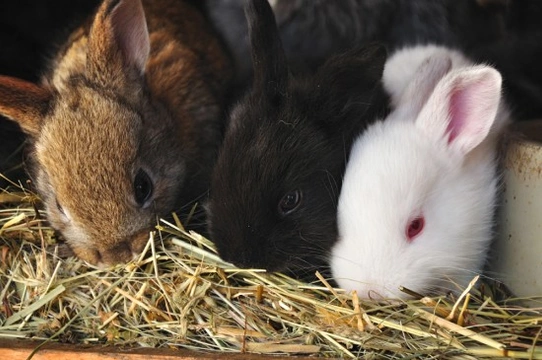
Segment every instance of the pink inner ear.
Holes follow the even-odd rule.
[[[447,146],[459,155],[464,156],[483,142],[489,133],[498,113],[501,94],[501,76],[495,69],[485,66],[475,66],[462,69],[458,69],[445,76],[442,81],[438,84],[423,110],[419,122],[421,128],[435,138],[444,140]]]
[[[449,134],[448,143],[452,143],[460,133],[464,127],[466,123],[470,105],[466,96],[467,91],[460,91],[455,87],[452,92],[449,105],[449,109],[450,121],[447,128],[447,133]]]
[[[483,127],[478,123],[478,119],[472,118],[481,115],[479,111],[485,107],[484,100],[477,95],[484,91],[482,83],[470,84],[462,89],[457,86],[452,89],[449,104],[449,123],[447,127],[447,132],[449,135],[448,144],[451,144],[462,132],[468,132],[468,134],[463,134],[469,137],[478,137],[483,131]],[[477,100],[481,102],[477,104]]]
[[[150,49],[149,38],[147,26],[144,11],[140,2],[124,0],[120,2],[112,14],[112,22],[115,39],[128,65],[135,65],[142,73],[144,70]]]

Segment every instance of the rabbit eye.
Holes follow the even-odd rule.
[[[153,190],[153,185],[151,180],[147,173],[144,170],[140,169],[136,175],[134,181],[134,193],[136,202],[142,207],[150,198],[152,194]]]
[[[57,199],[56,201],[56,206],[58,211],[65,216],[66,215],[65,211],[58,201]]]
[[[415,237],[419,235],[423,230],[425,223],[424,217],[422,216],[417,216],[409,222],[409,224],[406,230],[406,235],[409,242],[413,241]]]
[[[279,212],[282,216],[286,216],[296,210],[299,206],[301,202],[302,198],[302,192],[299,190],[295,190],[284,195],[282,199],[280,200],[278,208]]]

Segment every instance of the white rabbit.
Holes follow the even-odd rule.
[[[445,48],[432,46],[419,46],[400,50],[388,60],[384,73],[384,86],[391,96],[394,109],[387,118],[372,125],[355,141],[346,170],[338,207],[338,224],[339,238],[331,253],[331,271],[339,286],[347,290],[356,290],[359,297],[407,297],[398,288],[402,286],[417,292],[457,290],[457,285],[464,286],[481,270],[492,235],[492,226],[499,180],[497,169],[497,143],[511,115],[501,97],[501,74],[489,66],[473,64],[457,52]]]

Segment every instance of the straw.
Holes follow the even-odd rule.
[[[280,274],[269,274],[260,269],[240,269],[220,259],[209,240],[196,233],[186,231],[177,216],[172,222],[162,220],[156,232],[152,233],[144,253],[131,263],[100,270],[75,258],[59,258],[54,233],[34,206],[37,198],[26,189],[17,188],[11,192],[1,192],[0,204],[0,337],[44,339],[82,344],[111,344],[122,346],[183,348],[208,352],[245,352],[351,358],[366,357],[394,359],[399,358],[516,359],[542,359],[542,308],[528,307],[512,297],[499,302],[481,293],[477,277],[459,296],[424,297],[403,301],[375,301],[360,299],[354,294],[335,289],[318,273],[319,283],[307,284]]]

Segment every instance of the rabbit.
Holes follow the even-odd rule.
[[[499,185],[498,160],[498,144],[510,120],[510,112],[501,95],[502,78],[498,71],[487,65],[477,65],[455,50],[429,45],[404,48],[392,55],[386,64],[383,77],[384,87],[390,95],[393,110],[386,118],[371,125],[354,142],[345,172],[338,207],[338,239],[330,253],[330,264],[332,276],[339,286],[348,291],[355,290],[361,298],[408,298],[407,294],[399,290],[400,285],[418,293],[432,292],[440,293],[464,287],[481,271],[492,236],[492,225]]]
[[[80,258],[101,267],[128,261],[141,252],[158,218],[185,205],[190,209],[190,204],[206,193],[212,168],[223,131],[222,104],[230,76],[230,61],[211,27],[200,12],[184,1],[170,0],[104,0],[93,17],[76,29],[52,61],[50,70],[39,84],[4,76],[0,77],[0,114],[18,123],[30,140],[29,172],[44,203],[47,217],[53,228],[60,232],[69,248]]]
[[[302,70],[313,71],[324,63],[330,56],[371,41],[377,41],[385,44],[390,51],[414,44],[434,43],[466,49],[477,48],[480,44],[495,40],[502,36],[504,19],[507,13],[505,5],[498,6],[503,0],[345,0],[338,1],[316,0],[269,0],[274,11],[284,50],[292,68],[298,72]],[[250,79],[251,67],[247,25],[243,20],[243,4],[246,0],[206,0],[209,17],[228,46],[237,68],[236,81],[242,84]]]
[[[209,198],[206,206],[210,237],[223,259],[241,267],[265,268],[269,271],[283,271],[300,278],[313,277],[315,270],[325,263],[325,257],[336,237],[336,205],[349,148],[355,136],[369,123],[387,113],[388,99],[382,88],[381,78],[387,53],[384,47],[378,44],[372,44],[332,57],[312,75],[292,73],[288,67],[271,8],[266,0],[253,0],[248,3],[246,11],[254,66],[254,80],[250,90],[231,111],[225,137],[212,175]]]

